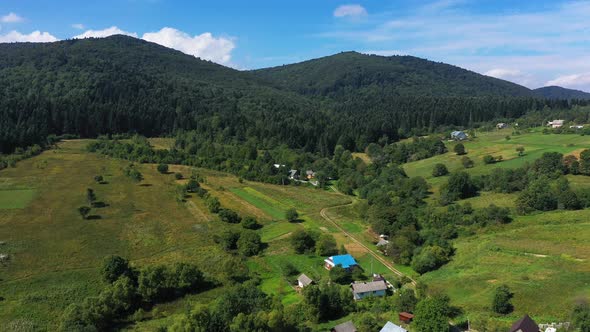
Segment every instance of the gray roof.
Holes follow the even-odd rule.
[[[389,242],[388,240],[384,239],[380,239],[378,243],[375,245],[378,246],[378,247],[387,245]]]
[[[408,332],[407,330],[393,323],[388,321],[385,325],[380,331],[381,332]]]
[[[352,321],[347,321],[347,322],[337,325],[332,329],[332,331],[337,332],[357,332],[357,330]]]
[[[297,280],[304,286],[305,286],[309,285],[313,283],[313,280],[304,274],[301,274],[298,278]]]
[[[379,280],[377,281],[368,282],[354,283],[352,284],[352,288],[354,293],[362,293],[378,291],[387,290],[387,285],[384,280]]]

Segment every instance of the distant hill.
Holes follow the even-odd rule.
[[[538,97],[550,99],[590,99],[590,93],[578,90],[570,89],[565,88],[557,86],[549,86],[532,90]]]
[[[374,92],[391,96],[426,96],[449,97],[504,96],[533,96],[532,92],[528,88],[506,81],[486,76],[454,66],[430,61],[410,56],[384,56],[370,55],[353,52],[344,52],[338,54],[294,64],[252,71],[253,73],[277,87],[308,95],[318,95],[332,97],[338,99],[347,98],[355,94],[370,94]]]

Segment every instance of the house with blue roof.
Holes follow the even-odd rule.
[[[330,270],[336,266],[340,266],[345,269],[349,270],[359,265],[356,261],[350,254],[345,254],[347,255],[340,255],[328,257],[328,258],[324,260],[326,269]]]

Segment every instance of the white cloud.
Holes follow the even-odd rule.
[[[235,48],[235,44],[233,40],[229,38],[220,37],[216,38],[212,34],[207,32],[199,35],[192,36],[186,33],[173,28],[166,27],[157,32],[145,33],[142,38],[147,41],[153,42],[200,58],[213,61],[222,64],[230,64],[231,58],[231,51]]]
[[[83,24],[79,23],[75,24],[72,24],[72,26],[71,24],[72,28],[76,29],[81,30],[85,29],[85,26]]]
[[[360,5],[356,4],[352,4],[348,5],[343,5],[336,8],[333,13],[334,17],[339,17],[337,18],[345,17],[349,17],[356,18],[361,17],[369,15],[368,14],[365,8]]]
[[[101,30],[88,30],[81,34],[73,37],[74,39],[93,38],[102,38],[110,36],[119,34],[121,35],[125,35],[137,38],[138,37],[137,33],[128,32],[120,29],[115,26],[114,26]]]
[[[10,13],[0,18],[0,22],[5,23],[18,23],[24,21],[24,19],[18,15],[12,12],[10,12]]]
[[[569,75],[560,76],[553,80],[548,81],[545,85],[548,86],[554,86],[554,85],[571,88],[586,88],[590,87],[590,72],[585,73]]]
[[[25,42],[53,42],[58,40],[56,37],[47,32],[35,31],[29,34],[22,34],[16,31],[12,31],[8,33],[0,36],[0,43]]]

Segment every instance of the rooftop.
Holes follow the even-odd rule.
[[[535,321],[530,318],[528,314],[513,324],[510,330],[510,332],[539,332],[539,328]]]
[[[385,325],[380,331],[381,332],[408,332],[407,330],[393,323],[388,321]]]
[[[297,280],[304,286],[305,286],[309,285],[313,283],[313,280],[304,274],[301,274],[298,278]]]
[[[358,293],[363,293],[370,292],[387,290],[387,284],[382,280],[377,280],[377,281],[354,283],[352,285],[353,292]]]
[[[354,258],[349,254],[344,254],[346,255],[340,255],[329,257],[329,259],[333,262],[335,266],[339,265],[343,268],[347,269],[353,266],[357,266],[358,264]]]
[[[332,329],[332,331],[337,332],[357,332],[357,330],[352,321],[347,321],[347,322],[337,325]]]

